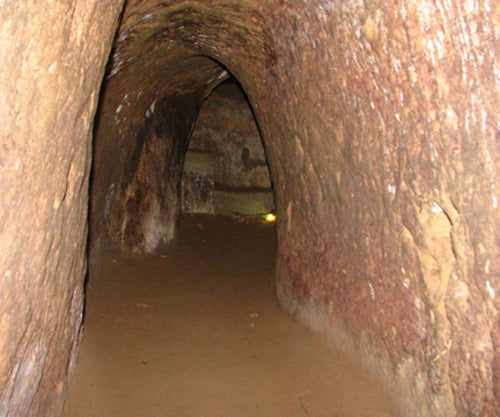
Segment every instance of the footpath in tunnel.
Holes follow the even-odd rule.
[[[136,259],[126,258],[113,253],[106,255],[100,276],[88,283],[83,343],[63,417],[304,417],[398,417],[388,396],[365,374],[332,348],[327,341],[300,325],[281,311],[275,298],[274,279],[276,246],[274,225],[259,223],[242,223],[225,218],[198,215],[181,218],[178,242],[166,255]]]

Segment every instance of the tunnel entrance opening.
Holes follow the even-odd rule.
[[[263,220],[270,213],[274,211],[274,199],[268,164],[260,132],[250,105],[242,88],[236,80],[231,77],[216,88],[203,103],[192,134],[184,165],[182,181],[182,202],[181,207],[183,213],[203,213],[225,215],[250,219]]]

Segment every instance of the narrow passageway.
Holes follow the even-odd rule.
[[[281,311],[275,298],[274,281],[275,244],[274,226],[261,223],[241,223],[220,216],[185,216],[180,223],[179,240],[171,251],[165,256],[130,259],[111,254],[106,257],[101,276],[88,284],[84,337],[79,360],[63,417],[202,417],[271,416],[282,417],[397,417],[388,397],[369,379],[317,335],[295,322]]]

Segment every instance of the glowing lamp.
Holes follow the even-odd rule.
[[[265,221],[268,222],[274,222],[276,220],[276,216],[272,213],[270,213],[265,216]]]

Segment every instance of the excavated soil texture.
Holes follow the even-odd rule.
[[[79,360],[63,417],[304,417],[397,417],[388,397],[373,381],[337,352],[322,338],[295,322],[281,311],[275,298],[274,277],[276,246],[274,227],[268,224],[249,223],[209,216],[192,216],[181,219],[178,241],[167,255],[132,259],[110,253],[105,257],[101,275],[88,284],[84,336]]]

